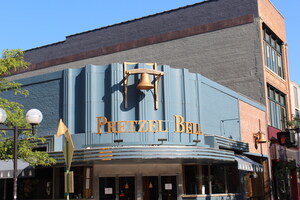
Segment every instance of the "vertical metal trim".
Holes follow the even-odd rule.
[[[139,120],[144,120],[146,115],[145,112],[146,114],[146,107],[145,109],[146,105],[147,99],[146,93],[139,91],[140,94],[143,93],[145,94],[145,97],[143,101],[141,101],[140,96],[141,95],[138,95],[139,99],[138,98],[139,116]],[[144,142],[144,138],[145,134],[144,132],[141,132],[139,133],[140,137],[140,141],[143,142]],[[137,63],[137,67],[138,69],[142,68],[143,69],[145,68],[145,64],[143,63]],[[137,74],[135,75],[139,76],[141,75]]]
[[[63,108],[63,119],[66,125],[67,125],[70,132],[74,132],[74,93],[74,89],[72,84],[74,83],[73,78],[73,70],[71,69],[68,69],[64,70],[64,84],[63,89],[64,87],[63,95],[64,93],[63,100],[64,103]]]
[[[119,121],[119,117],[118,100],[118,92],[116,91],[111,94],[112,95],[111,110],[112,115],[111,116],[112,119],[110,120],[117,122],[115,121]],[[117,67],[116,65],[112,65],[111,68],[111,86],[118,85],[118,72]],[[116,134],[112,134],[113,136],[112,140],[119,139],[119,133],[114,133]]]
[[[189,98],[187,97],[191,96],[189,94],[188,88],[189,90],[188,84],[189,86],[189,80],[188,73],[189,73],[187,69],[182,69],[183,79],[183,93],[185,93],[181,96],[183,96],[182,101],[183,99],[183,106],[184,104],[182,112],[184,117],[187,121],[190,121],[190,117],[188,116],[189,106],[187,106],[188,100]]]
[[[189,73],[187,69],[183,68],[182,71],[182,92],[183,90],[182,101],[183,101],[182,104],[183,105],[182,109],[182,113],[186,121],[191,121],[190,118],[190,116],[188,116],[189,111],[188,100],[190,96],[189,93],[189,80],[188,73]],[[184,142],[182,140],[182,133],[178,133],[180,134],[180,142]],[[191,137],[189,134],[189,141]]]
[[[201,92],[201,76],[198,74],[196,74],[196,78],[197,90],[197,96],[198,102],[197,100],[198,106],[198,111],[197,109],[198,119],[200,121],[198,121],[200,124],[200,131],[201,129],[201,115],[202,111],[201,113],[202,108],[201,110],[202,105]]]
[[[92,78],[91,73],[92,75],[92,65],[89,65],[85,67],[85,106],[85,144],[90,144],[92,143],[91,138],[91,123],[92,123],[91,119],[92,111],[92,107],[93,107],[91,99],[92,91],[91,84]]]
[[[171,126],[170,124],[171,120],[169,119],[170,115],[170,103],[171,105],[170,98],[171,94],[170,93],[170,78],[169,80],[170,72],[170,67],[166,65],[163,65],[162,67],[162,71],[164,71],[164,73],[168,75],[164,76],[163,77],[163,81],[162,79],[163,85],[163,89],[161,93],[162,93],[164,103],[163,104],[163,120],[165,121],[165,125],[167,129],[168,130],[169,130],[167,134],[168,134],[167,139],[168,137],[168,141],[170,141],[170,133],[169,135],[171,128],[170,130]]]

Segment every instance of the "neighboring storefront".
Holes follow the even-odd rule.
[[[42,145],[57,161],[57,165],[49,168],[38,167],[34,169],[34,176],[18,178],[20,199],[64,199],[64,174],[63,137],[55,138],[59,119],[62,118],[70,130],[75,148],[71,169],[74,173],[74,192],[70,197],[74,199],[99,199],[103,200],[118,199],[154,200],[159,199],[244,199],[248,197],[262,197],[266,195],[255,191],[264,191],[266,177],[268,177],[268,152],[249,152],[249,142],[253,143],[253,128],[246,129],[254,124],[246,120],[250,117],[260,123],[260,128],[265,131],[265,111],[265,107],[198,74],[192,73],[185,69],[175,69],[165,65],[158,66],[151,63],[125,63],[102,66],[91,65],[78,69],[70,69],[20,80],[31,93],[27,100],[7,93],[7,98],[16,98],[27,107],[34,106],[44,114],[44,119],[39,129],[39,134],[47,137],[47,141]],[[0,179],[0,192],[9,186],[8,179]],[[256,109],[262,114],[257,115],[247,111],[241,111],[244,107]],[[251,115],[241,117],[241,113],[247,113]],[[249,134],[248,140],[241,134]],[[5,189],[7,197],[11,193]]]
[[[297,135],[297,132],[293,131],[293,129],[283,131],[270,126],[268,128],[270,144],[270,156],[272,167],[272,174],[274,178],[273,184],[274,190],[274,194],[276,199],[295,199],[295,200],[299,198],[299,192],[298,188],[299,180],[299,173],[297,169],[299,166],[299,152],[297,147],[299,143]]]

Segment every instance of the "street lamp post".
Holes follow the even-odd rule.
[[[31,127],[33,128],[20,128],[17,126],[12,127],[14,128],[1,128],[0,130],[10,130],[14,131],[14,140],[13,167],[13,199],[16,200],[17,200],[17,168],[18,140],[18,132],[21,131],[32,131],[33,136],[35,133],[35,127],[41,122],[43,117],[41,112],[37,109],[30,109],[26,114],[26,121],[33,126]],[[7,117],[6,112],[4,109],[0,108],[0,124],[3,124],[5,121]]]

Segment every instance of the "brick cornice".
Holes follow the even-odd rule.
[[[166,33],[150,37],[140,39],[132,41],[122,43],[115,45],[100,48],[84,52],[50,60],[38,63],[31,64],[26,71],[21,70],[13,74],[23,73],[27,71],[31,71],[45,68],[57,65],[64,64],[81,60],[99,56],[105,55],[127,50],[149,45],[155,44],[168,41],[182,38],[195,35],[209,32],[227,28],[241,25],[251,23],[254,21],[254,14],[250,14],[239,17],[220,21],[212,23],[193,27],[177,31],[171,32]]]

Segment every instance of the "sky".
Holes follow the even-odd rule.
[[[11,0],[0,0],[0,52],[5,49],[20,49],[25,50],[65,40],[66,36],[94,29],[153,14],[180,7],[196,3],[203,0],[108,0],[42,0]],[[285,19],[287,35],[289,67],[290,79],[300,85],[300,63],[297,62],[297,57],[300,52],[297,47],[300,47],[300,40],[298,35],[300,31],[300,11],[300,0],[270,0],[279,11],[283,15]]]

